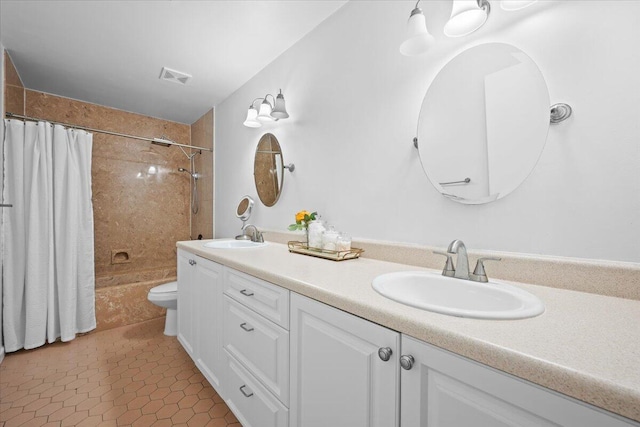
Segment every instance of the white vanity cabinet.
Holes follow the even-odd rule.
[[[222,281],[223,266],[207,259],[179,250],[178,255],[178,339],[194,361],[202,373],[218,392],[222,394],[220,375],[224,370],[224,364],[222,350],[222,311],[223,304]]]
[[[177,278],[178,284],[177,313],[177,327],[178,333],[177,338],[189,355],[194,359],[195,327],[195,323],[194,314],[196,301],[194,287],[195,269],[197,256],[188,252],[179,249],[177,255]]]
[[[178,250],[178,339],[203,373],[245,427],[560,427],[640,427],[640,424],[465,358],[317,301],[182,250]]]
[[[361,427],[389,427],[398,426],[399,384],[399,367],[398,363],[400,334],[394,331],[297,294],[291,294],[291,372],[290,427],[317,427],[338,426]]]
[[[638,425],[546,389],[407,336],[402,335],[402,356],[405,363],[401,375],[401,413],[402,427],[599,427],[629,427]]]
[[[223,341],[226,374],[224,383],[225,401],[244,427],[287,427],[289,423],[289,321],[289,291],[285,289],[225,267],[224,274],[224,299],[223,306],[224,326]]]

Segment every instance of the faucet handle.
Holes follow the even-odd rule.
[[[469,275],[471,280],[484,283],[488,282],[488,278],[485,271],[484,266],[484,261],[500,261],[503,259],[499,257],[482,257],[477,260],[477,263],[473,273]]]
[[[433,253],[434,254],[446,256],[447,259],[442,274],[443,276],[452,277],[454,276],[455,272],[455,268],[454,268],[452,259],[451,254],[447,253],[448,252],[436,251],[432,251]]]

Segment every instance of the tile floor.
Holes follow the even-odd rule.
[[[164,318],[81,336],[68,343],[56,343],[33,350],[8,354],[0,366],[0,427],[27,426],[162,426],[174,426],[241,427],[237,420],[200,372],[175,338],[163,336]]]

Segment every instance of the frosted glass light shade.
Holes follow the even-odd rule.
[[[257,122],[257,117],[258,113],[256,109],[251,106],[248,110],[246,119],[245,120],[243,124],[247,127],[253,128],[257,128],[262,126],[262,125],[258,120]]]
[[[271,111],[271,116],[277,119],[285,119],[289,117],[289,115],[286,110],[284,97],[283,97],[282,93],[279,93],[276,98],[274,107],[272,113]]]
[[[537,0],[502,0],[501,5],[502,9],[509,11],[513,11],[522,9],[527,7],[537,2]]]
[[[265,99],[261,104],[259,110],[258,117],[257,115],[257,120],[264,122],[271,121],[275,120],[274,119],[271,115],[272,109],[272,107],[270,103]]]
[[[406,56],[412,56],[426,53],[431,46],[435,43],[434,37],[428,32],[424,15],[420,9],[414,9],[407,24],[407,37],[400,47],[400,52]]]
[[[470,34],[480,28],[486,21],[488,17],[488,5],[483,8],[479,8],[477,0],[454,0],[451,17],[444,27],[444,34],[450,37],[461,37]]]

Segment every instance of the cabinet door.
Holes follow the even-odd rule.
[[[195,292],[194,296],[195,304],[195,318],[197,335],[195,353],[195,362],[202,373],[217,391],[222,395],[220,376],[224,369],[224,365],[222,357],[222,276],[223,267],[215,262],[199,257],[195,257],[196,262],[193,281]]]
[[[401,418],[403,427],[603,427],[628,427],[633,425],[613,415],[597,409],[586,404],[535,385],[425,343],[402,335],[402,355],[412,355],[414,362],[410,370],[402,370],[401,379],[402,387]]]
[[[189,355],[194,358],[194,322],[193,318],[195,309],[195,296],[193,281],[195,266],[194,264],[196,256],[187,252],[182,250],[178,250],[177,263],[178,289],[177,307],[178,333],[177,338]]]
[[[398,426],[399,385],[399,366],[398,361],[399,333],[291,292],[291,356],[290,425],[309,427],[344,426],[355,427],[389,427]],[[388,361],[383,361],[378,354],[380,348],[390,348],[391,355]]]

